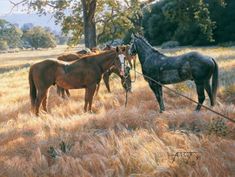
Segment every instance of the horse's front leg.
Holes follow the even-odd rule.
[[[109,72],[105,72],[103,75],[103,79],[106,87],[109,93],[111,92],[109,82],[110,73]]]
[[[68,97],[70,97],[70,93],[68,89],[65,89],[65,91]]]
[[[165,109],[163,100],[162,87],[162,86],[156,84],[151,82],[150,80],[149,83],[150,87],[154,93],[157,100],[159,104],[160,109],[160,113],[162,113]]]
[[[158,101],[160,109],[160,113],[161,113],[166,110],[165,109],[163,98],[163,95],[162,86],[158,85],[156,86],[155,95]]]

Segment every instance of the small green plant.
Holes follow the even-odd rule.
[[[208,125],[208,130],[209,134],[216,134],[218,136],[226,136],[228,133],[228,128],[226,124],[225,123],[224,119],[219,119],[217,120],[212,120]]]
[[[186,83],[180,83],[178,84],[177,84],[174,86],[175,90],[181,93],[186,92],[190,92],[191,90]]]
[[[227,96],[231,96],[231,95],[235,94],[235,85],[230,85],[226,86],[223,90],[223,96],[224,94],[227,98]]]

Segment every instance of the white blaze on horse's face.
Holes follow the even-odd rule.
[[[124,69],[125,71],[125,55],[123,54],[119,54],[118,56],[121,63],[121,68],[120,75],[123,76],[125,72]]]

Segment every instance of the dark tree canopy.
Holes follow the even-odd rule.
[[[201,45],[208,44],[213,41],[213,33],[214,23],[211,19],[209,14],[208,5],[200,0],[162,0],[152,5],[149,9],[145,10],[143,20],[144,35],[154,44],[157,45],[162,43],[166,41],[173,40],[179,41],[181,44],[186,45],[190,44],[197,45]]]
[[[235,41],[235,1],[233,0],[225,0],[224,4],[221,5],[220,1],[216,0],[208,0],[210,15],[212,20],[216,22],[216,27],[213,32],[214,34],[213,36],[215,40],[215,44],[233,41]]]

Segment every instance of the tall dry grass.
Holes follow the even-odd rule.
[[[166,108],[166,112],[162,114],[158,113],[158,105],[146,82],[139,76],[134,86],[133,93],[128,95],[128,107],[124,107],[125,95],[118,78],[112,76],[111,83],[112,94],[108,93],[102,84],[99,94],[95,97],[93,106],[94,114],[83,114],[84,90],[73,90],[71,98],[64,100],[57,96],[55,88],[51,87],[49,101],[49,114],[41,114],[39,118],[30,113],[28,78],[28,68],[21,69],[0,73],[0,176],[20,177],[27,176],[53,176],[60,177],[64,176],[99,177],[118,177],[122,176],[137,177],[155,176],[159,177],[175,176],[186,177],[217,176],[222,177],[235,176],[235,125],[227,121],[218,125],[218,116],[204,109],[199,113],[193,112],[195,105],[167,91],[164,92]],[[235,49],[231,48],[187,48],[179,50],[163,50],[168,55],[176,55],[193,50],[197,50],[203,53],[214,57],[218,62],[221,70],[220,75],[221,86],[219,92],[219,103],[214,109],[231,117],[235,117],[235,103],[227,98],[235,96],[235,90],[230,88],[234,85]],[[193,84],[189,83],[170,86],[195,99],[196,95]],[[8,58],[10,65],[22,62],[15,59]],[[29,60],[30,63],[40,60],[40,55]],[[62,151],[60,147],[61,142],[64,142],[67,150]],[[226,129],[225,134],[217,133]],[[54,52],[47,55],[54,55],[58,53]],[[186,152],[184,155],[176,152]],[[9,65],[5,60],[4,66]],[[209,104],[208,99],[205,104]],[[187,152],[197,152],[191,154]]]

